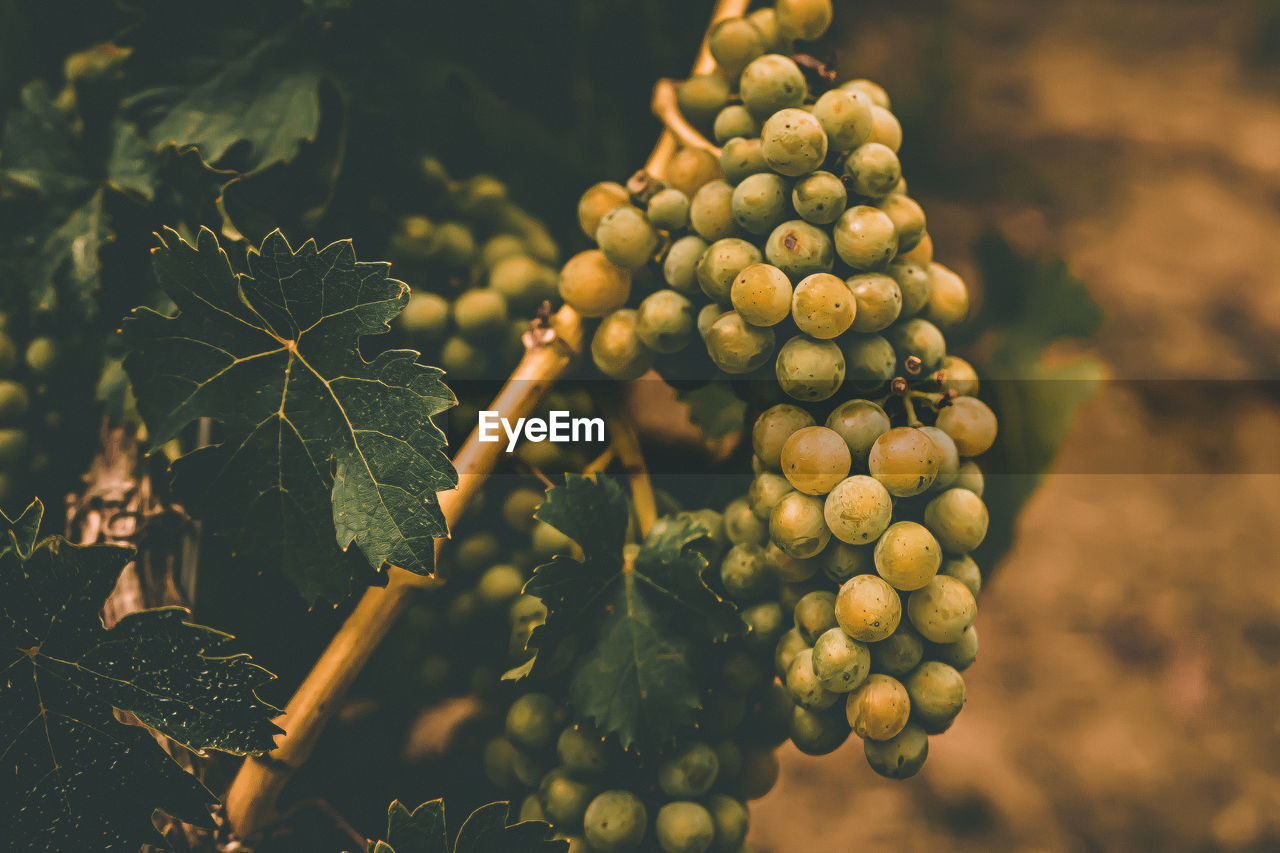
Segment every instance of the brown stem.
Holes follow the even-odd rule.
[[[611,445],[628,479],[636,514],[641,541],[645,538],[657,517],[656,500],[639,439],[633,424],[620,407],[610,405],[605,408],[606,425],[612,440]]]
[[[651,103],[651,107],[654,113],[681,144],[687,147],[700,148],[709,152],[718,159],[721,155],[721,149],[708,140],[690,124],[679,109],[677,98],[678,82],[670,79],[662,79],[655,85]]]

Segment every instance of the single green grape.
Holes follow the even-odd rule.
[[[959,671],[963,671],[973,664],[976,659],[979,648],[976,627],[971,625],[964,631],[959,639],[952,643],[938,644],[931,644],[930,649],[931,657],[953,667]]]
[[[969,299],[967,287],[962,278],[948,268],[938,263],[930,263],[929,268],[931,279],[930,297],[923,313],[924,317],[944,329],[952,328],[958,325],[967,317],[969,309]]]
[[[852,181],[851,192],[872,199],[879,199],[889,194],[901,178],[901,168],[897,155],[890,147],[878,142],[867,142],[850,152],[844,163],[844,172]]]
[[[829,273],[816,273],[805,278],[797,284],[791,299],[791,315],[799,330],[812,337],[825,340],[837,337],[845,332],[853,323],[856,303],[848,287],[842,279]]]
[[[529,794],[521,803],[519,814],[519,821],[549,821],[541,804],[538,794]]]
[[[584,837],[577,835],[567,835],[557,831],[552,837],[553,839],[567,842],[567,846],[562,853],[592,853],[592,850],[586,841]]]
[[[950,553],[969,553],[985,539],[989,522],[988,510],[981,497],[966,489],[952,488],[937,495],[925,508],[924,523],[935,534],[943,549]]]
[[[771,6],[765,6],[750,13],[747,18],[757,29],[761,34],[765,50],[781,54],[789,54],[792,46],[790,39],[783,36],[779,29],[775,9]]]
[[[856,205],[845,210],[836,222],[833,228],[835,250],[842,260],[856,271],[879,270],[893,259],[898,249],[897,237],[892,220],[883,210],[866,205]]]
[[[593,726],[570,726],[561,732],[556,743],[557,756],[562,766],[577,777],[597,777],[605,771],[608,765],[608,754],[603,739]]]
[[[997,431],[996,416],[986,404],[974,397],[962,396],[954,399],[951,404],[940,411],[936,423],[937,427],[950,435],[962,457],[971,457],[979,455],[989,449],[994,443]]]
[[[515,746],[505,737],[496,737],[486,742],[482,755],[482,762],[486,777],[496,787],[503,790],[510,790],[518,785],[513,768],[517,751]]]
[[[742,619],[750,629],[744,640],[748,647],[763,650],[775,647],[783,632],[785,614],[777,601],[766,601],[744,607],[741,613]]]
[[[739,104],[731,104],[723,109],[717,114],[713,127],[713,134],[718,144],[723,146],[731,140],[737,138],[755,138],[759,136],[761,126],[745,107]]]
[[[814,418],[805,410],[787,403],[779,403],[767,409],[758,416],[752,427],[752,445],[754,453],[762,462],[769,471],[781,471],[783,448],[788,439],[798,431],[815,424]]]
[[[817,677],[826,689],[838,693],[848,693],[862,684],[870,673],[871,655],[867,646],[853,639],[837,626],[827,630],[817,638],[811,654],[812,666]]]
[[[832,271],[834,261],[834,252],[831,239],[825,231],[802,220],[790,220],[779,225],[770,233],[765,246],[765,256],[769,262],[780,269],[792,280],[798,280],[815,273]]]
[[[696,235],[686,235],[673,242],[663,261],[663,274],[665,282],[680,293],[692,294],[697,291],[697,268],[699,261],[709,244]]]
[[[768,166],[764,159],[761,139],[753,136],[749,138],[734,137],[723,144],[720,159],[720,166],[726,179],[731,183],[736,184],[753,174],[768,172]]]
[[[459,380],[477,379],[485,375],[489,369],[489,355],[486,350],[463,337],[455,335],[446,340],[440,350],[439,365],[452,379]],[[3,386],[0,386],[0,419],[3,419]]]
[[[575,779],[563,768],[556,768],[543,777],[538,789],[539,802],[546,817],[551,823],[561,826],[574,826],[580,823],[595,793],[591,786]]]
[[[414,292],[410,297],[403,312],[399,315],[399,323],[406,333],[415,341],[434,342],[441,340],[447,332],[450,318],[450,306],[447,300],[436,294],[428,292]]]
[[[925,651],[924,641],[907,620],[901,620],[892,635],[870,646],[873,671],[897,677],[903,676],[911,671],[920,663]]]
[[[879,85],[870,80],[863,78],[859,78],[847,81],[840,86],[840,90],[862,93],[875,105],[888,110],[891,106],[890,99],[886,91]]]
[[[517,698],[509,708],[505,724],[506,736],[516,745],[537,750],[550,746],[556,736],[556,709],[554,700],[548,694],[538,693],[527,693]]]
[[[504,296],[511,308],[526,314],[539,306],[545,301],[555,300],[557,293],[557,274],[551,267],[526,255],[521,254],[504,257],[489,269],[489,287]]]
[[[787,671],[785,682],[795,704],[810,710],[819,711],[832,707],[838,700],[840,695],[827,689],[815,673],[812,660],[813,650],[808,648],[800,651],[793,659]]]
[[[812,107],[813,114],[828,136],[830,148],[837,152],[851,151],[867,141],[873,127],[872,103],[865,93],[834,88],[820,96]]]
[[[770,538],[786,554],[801,559],[815,556],[825,548],[831,536],[823,517],[823,502],[820,498],[793,491],[782,497],[771,511],[769,522]]]
[[[719,770],[718,757],[714,749],[704,742],[696,741],[686,744],[664,758],[659,764],[657,774],[659,786],[669,797],[699,797],[707,793],[715,783]]]
[[[655,227],[673,231],[685,228],[689,224],[690,199],[681,191],[672,187],[668,187],[658,191],[650,198],[646,207],[646,217]]]
[[[540,559],[547,560],[556,555],[570,553],[574,541],[551,525],[541,521],[537,521],[530,536],[532,549],[535,555]]]
[[[938,471],[930,490],[940,492],[950,488],[955,482],[958,476],[960,463],[958,450],[950,436],[936,427],[930,426],[918,428],[928,436],[938,450],[940,455]]]
[[[746,268],[762,261],[760,251],[751,243],[742,239],[729,237],[716,240],[702,253],[697,266],[697,280],[702,291],[711,299],[722,304],[730,304],[733,280]]]
[[[836,615],[837,595],[827,590],[813,590],[802,595],[795,604],[793,610],[793,620],[796,628],[807,647],[815,643],[818,637],[838,624]]]
[[[775,648],[775,671],[779,677],[784,678],[793,660],[800,651],[811,647],[797,628],[794,627],[782,634]]]
[[[787,584],[800,584],[808,580],[816,574],[819,568],[818,561],[814,559],[802,559],[790,556],[780,549],[777,545],[770,541],[765,547],[765,560],[779,580]]]
[[[653,257],[657,250],[660,237],[642,211],[630,204],[611,209],[601,220],[595,236],[601,251],[609,261],[621,267],[634,271],[644,267]]]
[[[854,398],[839,405],[828,416],[825,425],[840,434],[850,451],[854,470],[865,472],[871,447],[879,436],[890,429],[890,420],[881,406],[872,401]],[[847,369],[851,371],[852,366],[846,354]]]
[[[909,375],[908,360],[914,357],[920,361],[921,369],[928,374],[939,367],[946,353],[946,339],[938,328],[927,320],[915,317],[896,324],[885,332],[885,336],[894,348],[899,360],[899,365],[905,374]]]
[[[940,364],[940,370],[945,371],[945,377],[941,385],[942,389],[954,391],[961,396],[976,396],[980,387],[978,374],[971,364],[958,356],[947,355]]]
[[[846,714],[853,732],[865,740],[883,741],[892,738],[901,732],[908,722],[910,710],[910,701],[905,687],[898,680],[879,673],[870,675],[864,683],[849,695],[846,704]]]
[[[784,442],[780,457],[781,471],[796,490],[809,495],[824,495],[848,476],[851,464],[850,452],[841,435],[823,426],[808,426],[795,431]]]
[[[898,780],[910,778],[922,768],[927,759],[928,751],[928,736],[922,727],[909,722],[898,734],[885,740],[866,739],[863,743],[865,757],[870,767],[878,774],[887,778]]]
[[[717,367],[729,374],[743,374],[756,370],[768,361],[774,350],[775,338],[772,328],[751,326],[738,313],[730,311],[722,315],[712,324],[705,337],[708,354]]]
[[[770,168],[782,175],[796,177],[807,174],[820,166],[826,157],[828,145],[827,137],[820,122],[810,113],[802,109],[789,108],[780,110],[769,117],[762,126],[761,135],[763,157]]]
[[[889,327],[899,316],[902,306],[902,294],[895,280],[890,276],[880,273],[865,273],[847,278],[846,283],[854,297],[856,305],[852,327],[854,331],[864,333],[879,332]]]
[[[766,172],[747,176],[734,188],[732,196],[732,208],[734,219],[739,226],[750,233],[760,235],[766,234],[783,221],[789,212],[788,200],[790,187],[784,179],[775,174]]]
[[[835,707],[819,711],[813,711],[793,704],[789,717],[788,734],[791,740],[800,751],[808,755],[817,756],[830,754],[844,744],[851,732],[843,708]]]
[[[913,427],[899,427],[890,430],[879,437],[873,445],[868,458],[868,464],[871,475],[882,482],[891,494],[897,497],[910,497],[925,492],[936,479],[942,457],[928,435]]]
[[[0,466],[10,468],[16,466],[26,458],[29,445],[28,436],[25,430],[13,428],[2,428],[0,432]]]
[[[790,281],[782,271],[769,264],[754,264],[743,269],[734,279],[730,291],[730,299],[734,308],[748,323],[758,326],[772,326],[782,321],[791,313],[792,289]]]
[[[893,507],[891,495],[879,481],[872,477],[864,475],[854,475],[844,479],[831,489],[824,503],[824,517],[828,527],[836,538],[846,543],[861,545],[876,541],[889,525]]]
[[[503,606],[518,597],[524,585],[525,579],[523,572],[512,564],[498,564],[485,570],[479,579],[475,590],[478,602],[481,606],[492,607]]]
[[[835,541],[818,558],[821,562],[823,575],[838,586],[843,584],[855,575],[868,573],[874,571],[871,546],[857,546],[841,541]]]
[[[618,207],[630,204],[630,194],[626,188],[615,182],[600,182],[589,187],[580,197],[577,210],[579,223],[584,234],[591,239],[595,239],[597,230],[605,214]]]
[[[902,304],[899,317],[904,318],[912,317],[919,313],[926,305],[929,297],[931,277],[926,267],[898,257],[887,266],[886,272],[898,285],[902,300]]]
[[[907,613],[912,624],[925,640],[935,643],[953,643],[960,639],[964,632],[973,622],[976,615],[976,602],[968,587],[960,581],[947,575],[937,575],[924,587],[911,593],[907,602]]]
[[[419,263],[430,262],[432,258],[431,253],[431,239],[436,227],[427,217],[419,215],[407,215],[399,219],[389,241],[388,250],[393,259]]]
[[[758,518],[767,521],[771,515],[773,509],[785,495],[793,490],[786,478],[779,474],[767,471],[756,476],[749,488],[748,498],[752,509]]]
[[[712,325],[721,317],[730,312],[725,311],[718,303],[712,302],[705,305],[700,309],[696,319],[696,325],[699,336],[705,340],[706,337]]]
[[[701,186],[693,196],[690,208],[690,223],[693,231],[708,241],[718,241],[738,233],[732,206],[733,187],[725,181],[717,179],[709,181]]]
[[[856,391],[863,393],[871,392],[881,388],[896,376],[896,356],[892,347],[884,337],[876,334],[858,334],[850,336],[846,339],[842,350],[846,361],[846,375],[851,387]],[[858,318],[855,314],[855,325]]]
[[[666,853],[706,853],[715,839],[715,827],[710,813],[700,804],[688,801],[675,801],[667,803],[660,808],[655,823],[655,834],[660,847]]]
[[[737,79],[749,62],[764,54],[766,47],[764,37],[755,24],[743,17],[732,17],[720,21],[712,30],[708,39],[708,46],[712,55],[723,74],[730,80]]]
[[[489,224],[493,223],[510,203],[509,195],[506,185],[499,179],[491,175],[479,174],[464,180],[454,193],[456,205],[460,213],[468,220],[476,220]]]
[[[626,303],[631,291],[631,272],[610,262],[599,249],[582,251],[571,258],[561,270],[559,288],[561,298],[585,317],[594,318],[601,317]]]
[[[623,790],[607,790],[596,796],[589,805],[584,815],[584,835],[592,850],[602,853],[630,853],[638,848],[644,839],[648,823],[648,814],[643,802],[631,792]]]
[[[961,488],[965,488],[982,497],[985,489],[985,479],[981,470],[977,463],[972,460],[966,460],[960,463],[954,486]]]
[[[897,237],[897,252],[908,252],[917,246],[925,233],[926,223],[924,211],[915,200],[902,193],[892,193],[880,201],[878,206],[892,221]]]
[[[729,100],[729,86],[724,76],[714,73],[693,75],[680,85],[677,92],[677,102],[681,112],[690,123],[701,129],[706,129],[711,127],[717,115]]]
[[[812,41],[822,37],[830,26],[833,16],[832,0],[779,0],[775,5],[778,30],[784,37],[797,40]]]
[[[736,544],[748,544],[763,547],[767,541],[767,528],[755,514],[746,498],[737,498],[726,507],[722,515],[726,536],[729,542]]]
[[[638,334],[638,312],[632,309],[618,309],[604,318],[594,333],[591,344],[592,360],[601,372],[614,379],[627,380],[638,378],[652,366],[655,354],[643,341]]]
[[[457,297],[453,305],[453,317],[460,334],[473,341],[483,342],[505,329],[508,323],[507,301],[501,294],[490,288],[476,288],[466,291]]]
[[[490,532],[479,532],[462,539],[453,549],[453,558],[456,569],[461,573],[470,574],[477,572],[501,559],[503,552],[502,546],[497,536]]]
[[[788,57],[776,54],[766,54],[751,61],[742,72],[739,81],[739,90],[743,103],[753,116],[762,122],[779,110],[801,106],[807,94],[807,85],[803,74],[795,62]]]
[[[847,207],[847,192],[842,181],[835,175],[830,172],[819,170],[812,173],[796,181],[792,189],[791,203],[798,215],[807,222],[817,225],[827,225],[837,220]]]
[[[891,111],[886,108],[877,105],[872,107],[872,128],[867,141],[882,144],[896,154],[900,149],[902,142],[902,129],[900,123]]]
[[[32,339],[28,344],[24,353],[24,360],[29,370],[36,376],[45,376],[52,371],[56,363],[58,355],[57,345],[53,338],[43,336]]]
[[[720,578],[728,597],[736,601],[746,601],[755,600],[765,596],[772,590],[775,584],[774,576],[764,558],[764,551],[759,545],[734,545],[726,554],[720,565]]]
[[[655,352],[667,354],[681,351],[692,341],[696,333],[694,306],[686,297],[674,290],[665,289],[653,292],[643,300],[637,310],[636,331],[642,342]]]
[[[737,853],[747,835],[749,822],[749,813],[744,803],[727,795],[718,793],[710,795],[705,804],[711,816],[714,826],[714,840],[710,849],[716,853]]]
[[[875,575],[863,574],[852,577],[842,585],[836,597],[834,612],[836,620],[842,630],[852,638],[865,643],[875,643],[891,635],[897,627],[901,618],[901,602],[898,594],[887,582]]]
[[[937,573],[942,563],[942,549],[933,534],[924,525],[911,521],[898,521],[887,528],[875,545],[874,560],[878,574],[896,589],[906,591],[923,588]]]
[[[904,683],[910,699],[912,716],[919,721],[925,730],[932,734],[940,733],[949,727],[962,708],[965,700],[965,683],[963,677],[953,666],[937,661],[926,661],[906,677]]]
[[[715,154],[701,148],[683,147],[676,151],[668,164],[665,177],[667,185],[675,188],[692,198],[703,185],[723,175]]]
[[[481,264],[487,269],[491,269],[506,258],[518,256],[527,256],[527,251],[523,239],[513,234],[496,234],[485,241],[481,249]]]
[[[808,402],[822,401],[830,397],[839,389],[845,377],[845,360],[840,347],[831,341],[816,341],[803,335],[795,335],[779,349],[775,364],[775,373],[779,386],[789,397]]]

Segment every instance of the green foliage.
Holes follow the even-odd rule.
[[[435,800],[422,804],[411,812],[397,800],[389,806],[386,840],[376,842],[370,849],[375,853],[560,853],[569,847],[566,841],[550,840],[551,826],[541,821],[526,821],[508,826],[509,804],[499,802],[480,807],[467,818],[460,829],[455,843],[451,847],[445,821],[444,800]]]
[[[236,549],[282,569],[306,599],[342,600],[355,580],[338,552],[355,542],[373,569],[389,564],[425,575],[434,566],[434,540],[448,533],[436,493],[456,486],[457,476],[444,452],[444,435],[432,420],[455,402],[438,369],[417,364],[412,350],[389,350],[366,362],[357,348],[360,336],[383,333],[408,300],[408,287],[388,277],[387,264],[357,262],[349,240],[320,249],[310,240],[295,252],[277,231],[248,257],[250,275],[236,275],[213,233],[203,228],[195,247],[168,230],[154,256],[157,279],[181,312],[172,318],[141,308],[124,326],[131,353],[124,361],[153,441],[162,445],[195,419],[208,416],[220,422],[227,433],[220,444],[196,450],[174,463],[174,488],[188,506],[212,524],[215,534],[236,539]]]
[[[20,839],[32,849],[98,850],[157,841],[150,819],[155,808],[197,825],[213,826],[207,808],[216,798],[160,750],[147,729],[119,722],[112,714],[117,708],[190,749],[248,754],[269,750],[278,730],[271,720],[279,711],[259,700],[253,691],[273,677],[243,655],[228,654],[229,636],[185,621],[189,614],[182,608],[160,608],[126,615],[113,629],[104,630],[98,613],[133,551],[115,546],[75,546],[59,535],[36,542],[43,507],[37,500],[14,522],[0,515],[4,540],[0,550],[0,727],[2,774],[0,818],[12,843]]]
[[[582,653],[573,663],[569,695],[580,715],[594,720],[605,733],[616,733],[623,746],[652,747],[694,722],[701,705],[697,659],[705,644],[722,642],[743,632],[744,626],[731,605],[719,598],[701,579],[707,559],[687,547],[706,536],[706,531],[689,518],[656,525],[631,561],[622,556],[628,521],[628,505],[618,484],[605,476],[592,479],[568,474],[564,486],[551,489],[535,516],[576,541],[584,553],[584,561],[561,556],[537,568],[525,591],[541,598],[548,608],[547,622],[533,633],[530,643],[539,650],[532,671],[536,675],[580,638]]]

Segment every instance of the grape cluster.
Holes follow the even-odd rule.
[[[40,450],[49,445],[40,439],[60,424],[61,413],[43,404],[47,382],[54,369],[58,354],[57,342],[51,337],[39,336],[24,340],[8,330],[8,317],[0,314],[0,502],[7,502],[29,492],[31,488],[31,478],[40,474],[49,464],[49,457]]]

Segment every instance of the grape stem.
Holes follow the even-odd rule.
[[[916,414],[914,404],[910,394],[903,394],[901,399],[906,415],[908,426],[918,428],[922,426],[922,423]]]
[[[698,148],[708,151],[718,159],[721,155],[721,149],[708,140],[688,122],[679,109],[677,95],[679,82],[665,77],[655,85],[651,104],[654,113],[681,144],[687,147]]]
[[[642,542],[657,518],[656,500],[639,439],[633,423],[620,406],[610,403],[605,406],[606,427],[612,439],[611,446],[628,480],[639,529],[639,537]]]

